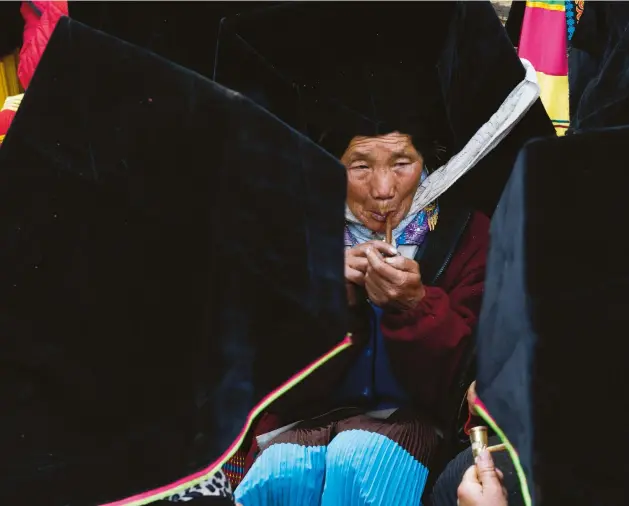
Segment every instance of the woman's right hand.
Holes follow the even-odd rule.
[[[369,263],[367,259],[367,250],[370,248],[375,248],[384,256],[389,256],[396,255],[397,251],[390,245],[381,241],[370,241],[345,250],[345,275],[348,304],[353,308],[358,302],[356,287],[359,286],[364,287],[365,281],[365,277]]]

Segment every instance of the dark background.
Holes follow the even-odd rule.
[[[278,4],[280,2],[224,2],[220,1],[202,2],[104,2],[86,2],[70,0],[69,5],[70,17],[85,24],[150,50],[174,62],[198,72],[208,77],[212,77],[219,26],[222,18]]]

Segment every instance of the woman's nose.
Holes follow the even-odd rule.
[[[393,175],[390,171],[375,171],[371,181],[371,194],[374,199],[385,200],[393,198],[395,193],[395,181]]]

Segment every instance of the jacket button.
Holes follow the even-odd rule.
[[[365,388],[363,391],[363,396],[365,397],[369,397],[370,395],[370,390],[369,388]]]
[[[366,357],[370,357],[372,354],[372,350],[371,348],[367,348],[364,353]]]

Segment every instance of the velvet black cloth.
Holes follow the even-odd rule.
[[[276,4],[282,2],[220,1],[174,1],[170,0],[157,2],[133,1],[123,2],[68,0],[69,15],[72,19],[146,49],[208,77],[213,75],[217,39],[222,18]]]
[[[266,394],[341,341],[346,330],[343,255],[345,171],[334,158],[242,96],[144,50],[65,18],[61,19],[0,151],[0,398],[0,505],[91,506],[167,484],[213,463],[240,433],[250,409]]]
[[[625,2],[586,2],[584,10],[571,42],[569,62],[571,129],[576,131],[615,126],[625,125],[629,116],[629,93],[626,80],[629,76],[629,34],[626,29],[629,25],[629,5]]]
[[[514,0],[511,4],[508,17],[505,25],[505,29],[514,47],[518,48],[520,39],[522,26],[525,12],[526,4],[526,0]]]
[[[626,477],[629,471],[625,414],[628,346],[622,336],[629,326],[628,268],[629,243],[619,236],[629,217],[626,194],[629,175],[623,163],[629,138],[629,127],[591,131],[557,139],[531,142],[520,154],[513,173],[492,222],[485,294],[478,332],[478,366],[477,393],[517,449],[537,505],[626,505]],[[606,202],[606,213],[596,203]]]
[[[409,129],[421,139],[420,149],[428,148],[433,167],[444,163],[462,148],[470,138],[492,115],[511,91],[524,77],[524,70],[504,29],[489,2],[398,2],[357,4],[349,2],[322,3],[302,2],[266,9],[225,19],[221,29],[217,52],[215,80],[245,94],[338,156],[342,142],[329,142],[329,131],[346,140],[357,133],[374,134],[395,128]],[[517,152],[531,138],[556,135],[539,99],[506,139],[448,192],[448,197],[460,205],[465,203],[490,215],[493,211],[511,171]]]

